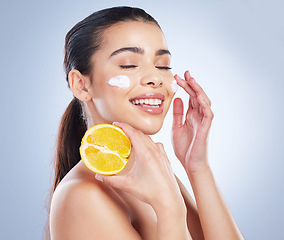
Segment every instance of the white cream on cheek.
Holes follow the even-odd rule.
[[[123,89],[129,88],[130,86],[130,80],[128,76],[122,75],[118,75],[108,80],[107,82],[109,85]],[[171,87],[172,93],[176,93],[178,89],[178,85],[175,79],[173,79],[171,83]]]
[[[178,85],[176,80],[174,80],[176,79],[172,80],[171,85],[172,93],[176,93],[178,89]]]
[[[130,87],[130,80],[128,76],[122,75],[118,75],[120,76],[116,76],[108,80],[107,83],[112,86],[119,87],[117,88],[125,89]]]

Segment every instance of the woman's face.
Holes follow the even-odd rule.
[[[91,75],[92,83],[90,91],[93,100],[87,104],[92,117],[94,124],[102,123],[123,122],[127,123],[137,129],[141,130],[146,134],[153,134],[160,130],[174,94],[174,89],[172,89],[175,84],[173,76],[170,70],[170,56],[163,33],[157,25],[149,23],[133,21],[119,23],[110,27],[103,32],[101,46],[99,50],[95,53],[92,59],[94,68]]]

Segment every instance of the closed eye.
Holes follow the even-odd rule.
[[[120,68],[125,69],[135,68],[138,66],[136,65],[120,65]]]
[[[166,70],[170,70],[173,68],[166,66],[156,66],[157,69]]]

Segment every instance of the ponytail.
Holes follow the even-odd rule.
[[[81,140],[87,128],[81,104],[79,100],[75,96],[68,106],[63,115],[61,121],[58,134],[57,144],[57,148],[55,160],[55,176],[54,180],[53,187],[47,200],[47,206],[48,214],[46,223],[44,229],[44,234],[43,238],[46,240],[50,240],[49,217],[51,199],[54,192],[57,186],[63,178],[81,159],[79,151]]]
[[[57,145],[57,149],[55,163],[55,178],[53,188],[53,192],[59,183],[63,178],[81,159],[79,151],[81,140],[87,128],[83,115],[82,107],[80,101],[74,97],[72,101],[71,101],[63,115],[60,125],[58,135]]]

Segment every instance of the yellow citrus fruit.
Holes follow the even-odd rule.
[[[88,168],[94,172],[99,174],[106,175],[110,175],[118,173],[122,171],[125,167],[128,161],[128,158],[131,152],[131,143],[129,139],[122,129],[116,126],[108,124],[98,124],[88,129],[82,139],[80,149],[80,154],[83,161]]]

